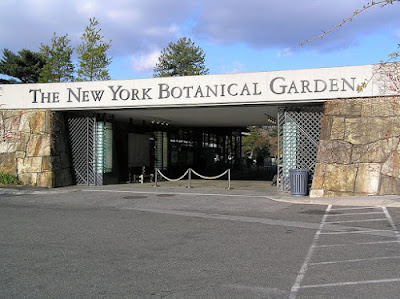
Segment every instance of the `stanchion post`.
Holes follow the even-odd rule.
[[[191,168],[189,168],[188,171],[188,188],[191,188]]]
[[[158,170],[159,169],[155,168],[155,183],[154,187],[158,187],[157,184],[158,172],[157,174]]]
[[[231,189],[231,176],[230,169],[228,169],[228,189]]]

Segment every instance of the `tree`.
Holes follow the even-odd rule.
[[[78,80],[85,81],[107,80],[110,79],[108,68],[113,58],[108,57],[107,52],[111,46],[111,40],[108,43],[104,42],[104,37],[100,33],[101,29],[97,29],[98,21],[94,19],[89,19],[90,23],[86,28],[81,38],[82,42],[77,48],[76,51],[78,55],[79,63],[79,67],[77,71]]]
[[[167,47],[163,49],[154,70],[154,77],[170,77],[179,76],[202,75],[206,75],[209,73],[209,69],[205,65],[205,54],[201,47],[195,45],[190,38],[182,37],[175,43],[170,42]]]
[[[41,45],[40,52],[47,58],[47,62],[45,66],[44,66],[40,75],[40,82],[46,83],[51,82],[64,82],[73,81],[74,68],[71,57],[73,52],[73,48],[69,45],[70,41],[67,37],[67,34],[58,38],[55,32],[51,40],[51,45]]]
[[[260,127],[256,126],[252,126],[247,128],[249,132],[247,136],[243,138],[242,145],[242,150],[250,159],[254,159],[254,158],[258,161],[264,161],[264,158],[271,156],[277,156],[277,138],[276,127],[272,126],[266,126]]]
[[[11,51],[7,49],[3,49],[3,56],[0,62],[0,73],[20,80],[20,82],[25,83],[35,83],[39,82],[40,74],[43,68],[46,63],[46,58],[41,54],[27,49],[23,49],[16,54]],[[16,80],[10,79],[7,83],[14,83]]]

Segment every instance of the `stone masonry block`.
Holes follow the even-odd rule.
[[[28,157],[21,159],[22,158],[17,159],[17,165],[18,173],[37,173],[42,171],[42,157]]]
[[[27,150],[27,156],[48,156],[51,154],[50,149],[50,135],[46,134],[47,135],[31,135],[31,137],[28,143]]]
[[[396,151],[393,151],[385,162],[383,163],[381,171],[383,175],[400,179],[400,153]]]
[[[345,121],[346,130],[345,135],[345,141],[349,142],[353,144],[366,144],[375,142],[390,137],[388,134],[390,132],[389,127],[390,129],[391,120],[387,118],[347,118]]]
[[[332,125],[330,137],[331,140],[342,140],[344,139],[345,129],[345,118],[343,117],[334,117],[332,123]]]
[[[382,98],[374,98],[376,99],[372,99],[364,100],[362,106],[362,111],[361,116],[364,117],[383,117],[394,116],[394,102],[387,98],[380,99]]]
[[[381,178],[381,182],[380,186],[379,195],[396,195],[400,194],[400,179],[397,179],[395,178],[382,175]]]
[[[355,180],[358,168],[357,165],[349,165],[327,164],[325,170],[325,177],[323,185],[324,189],[333,191],[348,192],[354,192]]]
[[[332,130],[333,116],[324,116],[321,121],[321,125],[320,140],[329,140],[330,138],[331,132]]]
[[[325,193],[323,189],[312,189],[309,194],[310,198],[317,198],[324,197]]]
[[[331,163],[350,164],[351,158],[352,146],[349,142],[331,140],[325,141],[327,140],[321,140],[319,144],[318,152],[317,157],[317,162],[331,164]]]
[[[381,164],[373,163],[364,163],[359,166],[356,179],[355,186],[355,192],[363,194],[374,195],[378,194],[379,190],[380,182],[380,176]]]
[[[17,174],[17,168],[16,161],[17,161],[16,157],[16,153],[3,153],[1,154],[0,155],[0,162],[1,160],[0,167],[0,172],[15,175]]]
[[[325,164],[319,163],[317,163],[315,167],[315,170],[312,183],[312,188],[310,189],[322,189],[325,176]]]
[[[53,172],[49,171],[50,172],[43,172],[38,174],[37,185],[37,186],[41,187],[45,187],[49,188],[53,187],[53,184],[54,176]]]
[[[395,151],[399,143],[398,138],[387,138],[389,139],[380,140],[376,142],[369,144],[354,145],[353,147],[352,158],[351,163],[384,163],[388,158],[393,151]]]
[[[361,116],[362,104],[362,100],[350,99],[337,99],[335,100],[330,100],[325,103],[325,110],[324,114],[327,115],[335,116],[348,117],[359,117]]]

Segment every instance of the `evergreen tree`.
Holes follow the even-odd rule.
[[[73,52],[73,48],[69,45],[70,41],[67,37],[67,34],[58,38],[55,32],[51,40],[51,45],[41,45],[40,52],[47,58],[47,62],[42,71],[40,75],[40,82],[46,83],[51,82],[64,82],[73,81],[74,77],[74,68],[71,57]]]
[[[27,49],[23,49],[16,54],[11,51],[7,49],[3,49],[3,56],[0,62],[0,73],[20,80],[20,82],[25,83],[35,83],[39,82],[40,74],[43,68],[46,63],[46,58],[40,53],[31,51]],[[15,79],[9,79],[7,83],[15,83]]]
[[[100,35],[101,29],[97,29],[98,21],[94,18],[90,20],[90,24],[86,28],[81,38],[82,42],[76,49],[79,61],[79,66],[77,72],[78,80],[85,81],[107,80],[110,79],[108,68],[112,60],[112,59],[107,56],[107,52],[111,46],[111,41],[107,43],[103,41],[104,36]]]
[[[247,128],[248,130],[248,135],[242,139],[242,149],[243,153],[251,159],[262,159],[262,162],[265,157],[274,156],[278,156],[277,141],[277,134],[275,126],[265,126],[261,127],[257,126],[251,126]]]
[[[154,70],[154,77],[188,76],[195,75],[206,75],[209,73],[209,69],[205,65],[205,54],[201,47],[195,45],[190,38],[182,37],[175,43],[170,42],[167,47],[163,49]]]

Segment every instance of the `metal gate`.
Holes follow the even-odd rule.
[[[278,165],[278,179],[277,183],[279,191],[290,191],[289,169],[308,169],[310,179],[314,175],[316,156],[317,155],[323,109],[322,105],[317,106],[295,107],[289,107],[279,108],[278,113],[278,150],[279,154]]]
[[[104,130],[98,126],[95,116],[68,115],[67,119],[68,135],[70,147],[74,178],[77,185],[103,185],[103,164],[104,154]]]

